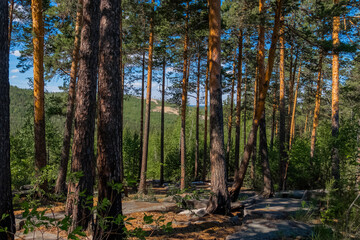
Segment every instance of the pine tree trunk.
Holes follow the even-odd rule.
[[[207,52],[207,62],[206,71],[205,86],[205,90],[204,117],[204,146],[202,172],[202,181],[205,181],[206,179],[207,172],[208,158],[207,145],[208,137],[208,127],[207,129],[208,123],[208,90],[209,70],[209,57],[210,59],[209,53],[209,49]]]
[[[297,81],[296,86],[295,94],[294,98],[292,111],[291,118],[291,127],[290,136],[289,145],[289,149],[291,149],[293,138],[294,140],[295,132],[295,118],[296,110],[297,100],[299,85],[301,73],[301,65],[300,63],[299,69]]]
[[[234,93],[235,82],[236,74],[235,56],[234,55],[233,70],[233,76],[231,85],[230,100],[230,113],[228,119],[228,136],[226,148],[226,162],[225,160],[226,166],[226,179],[228,179],[230,172],[230,157],[231,141],[232,129],[232,125],[233,119],[232,121],[233,111]]]
[[[278,82],[278,78],[275,77],[274,89],[273,100],[272,123],[271,132],[270,147],[271,152],[273,149],[275,133],[276,119],[277,101],[277,96]]]
[[[14,8],[14,0],[11,0],[10,3],[9,18],[8,35],[8,47],[10,50],[11,39],[13,26],[13,22]]]
[[[331,120],[332,132],[332,136],[336,142],[339,132],[339,52],[338,48],[340,44],[339,34],[340,28],[340,16],[333,16],[333,27],[332,38],[333,42],[332,63],[332,111]],[[336,143],[334,143],[332,147],[332,175],[336,182],[335,185],[340,178],[339,159],[339,151]],[[335,5],[339,4],[339,0],[334,0]]]
[[[209,40],[210,62],[209,70],[210,72],[210,147],[211,175],[211,195],[206,209],[208,213],[228,214],[230,211],[230,201],[229,194],[226,183],[226,170],[225,161],[224,142],[223,119],[222,99],[221,78],[221,41],[220,37],[221,33],[221,21],[220,10],[221,0],[209,0]]]
[[[140,179],[142,163],[143,144],[144,126],[144,98],[145,80],[145,51],[143,51],[142,62],[142,78],[141,97],[141,109],[140,128],[140,154],[138,175],[138,179]]]
[[[105,199],[109,200],[110,204],[104,208],[98,209],[95,225],[95,239],[99,239],[104,238],[109,239],[122,239],[124,223],[114,225],[111,221],[104,223],[101,221],[106,217],[110,217],[116,219],[122,212],[121,192],[117,190],[115,184],[122,184],[121,160],[121,137],[118,133],[122,125],[120,121],[122,121],[121,116],[122,115],[121,106],[122,102],[120,101],[122,78],[120,61],[121,55],[120,42],[120,29],[119,29],[121,14],[121,1],[115,0],[101,0],[100,11],[101,15],[100,22],[99,67],[98,100],[98,131],[97,135],[98,155],[97,159],[98,185],[98,200],[99,204],[103,203]]]
[[[197,76],[197,86],[196,105],[196,143],[195,158],[194,175],[194,179],[197,180],[198,178],[199,159],[199,125],[200,101],[200,58],[200,50],[199,48],[198,57]]]
[[[291,147],[290,146],[292,126],[291,124],[292,120],[292,110],[294,99],[294,95],[295,79],[297,64],[298,60],[298,56],[296,54],[294,64],[293,63],[293,68],[290,68],[290,73],[289,84],[288,103],[288,112],[287,114],[288,118],[288,122],[286,134],[287,144],[287,149],[288,151]]]
[[[42,13],[43,11],[42,4],[42,0],[32,0],[31,4],[32,14],[33,47],[33,67],[34,77],[33,81],[34,93],[34,120],[35,154],[35,169],[37,177],[39,178],[41,174],[41,170],[47,165],[46,154],[45,126],[44,92],[44,68],[43,64],[44,52],[44,26]],[[47,193],[47,182],[42,182],[44,183],[40,183],[39,188]],[[41,195],[40,192],[37,194]]]
[[[241,95],[242,75],[242,54],[243,34],[241,28],[239,31],[239,40],[238,45],[239,43],[238,50],[238,73],[237,78],[238,76],[237,83],[237,87],[236,108],[236,120],[235,151],[235,166],[233,174],[236,175],[239,168],[239,164],[240,158],[239,160],[240,154],[240,134],[241,114]],[[246,100],[246,88],[245,90],[245,102]],[[246,87],[246,82],[245,85]]]
[[[259,125],[260,125],[260,145],[259,143],[261,162],[262,160],[263,179],[264,183],[262,195],[266,198],[272,197],[274,194],[273,184],[271,174],[268,156],[268,150],[266,133],[266,129],[265,108],[261,117]]]
[[[12,199],[11,182],[10,159],[10,95],[9,91],[10,87],[9,80],[9,51],[8,20],[9,15],[8,8],[8,1],[0,1],[0,157],[0,211],[0,216],[5,216],[0,222],[0,228],[3,229],[7,228],[7,232],[0,232],[0,239],[3,240],[14,239],[15,227],[15,219],[13,211]]]
[[[124,89],[125,84],[124,83],[125,63],[124,63],[122,58],[125,54],[122,46],[123,40],[123,35],[122,14],[122,6],[120,3],[119,8],[120,8],[119,12],[120,16],[119,23],[120,33],[119,42],[120,56],[119,60],[120,74],[120,87],[119,85],[120,92],[119,96],[120,104],[118,104],[120,110],[119,117],[120,118],[118,122],[119,126],[118,128],[119,132],[119,136],[120,140],[119,144],[120,160],[120,173],[121,171],[120,178],[122,183],[124,180],[124,171],[123,150],[123,114],[124,98],[125,94]],[[127,198],[128,194],[127,186],[124,185],[124,193]]]
[[[189,3],[187,0],[186,10],[185,27],[184,46],[183,57],[184,61],[183,68],[182,91],[181,115],[181,140],[180,138],[181,146],[180,148],[181,152],[181,171],[180,190],[184,190],[186,186],[185,178],[186,172],[186,130],[186,112],[187,96],[188,76],[187,72],[188,58],[187,53],[188,55],[188,46],[189,42],[188,35],[188,21],[189,17],[188,12],[189,7]]]
[[[252,150],[252,157],[250,173],[251,185],[254,189],[255,187],[255,167],[257,156],[257,129],[255,133],[254,131],[254,146]],[[258,77],[259,71],[258,73],[258,68],[256,68],[256,72],[254,82],[254,92],[253,111],[253,119],[255,119],[256,111],[256,107],[258,100]]]
[[[78,1],[77,11],[74,46],[72,54],[72,62],[70,74],[70,78],[68,98],[66,117],[62,149],[60,161],[59,171],[55,187],[55,193],[60,194],[66,194],[67,190],[66,185],[66,177],[67,173],[68,163],[70,152],[70,148],[72,129],[74,114],[74,109],[76,93],[76,80],[78,73],[79,50],[80,48],[80,38],[82,23],[82,0]]]
[[[238,174],[236,176],[235,181],[230,191],[232,201],[236,201],[240,192],[246,173],[250,158],[254,147],[255,137],[254,133],[258,130],[259,121],[263,113],[265,106],[265,101],[268,88],[273,68],[275,57],[276,47],[279,35],[280,19],[280,14],[282,10],[282,0],[277,0],[276,5],[277,5],[276,9],[274,29],[273,32],[270,49],[269,48],[268,64],[266,70],[265,78],[263,79],[261,91],[259,95],[259,100],[257,104],[255,119],[254,117],[252,128],[249,134],[243,157]]]
[[[79,74],[76,95],[77,102],[75,113],[74,134],[72,152],[72,157],[71,172],[74,174],[81,174],[77,182],[71,181],[69,182],[66,206],[66,214],[72,217],[72,225],[71,230],[80,225],[85,230],[88,226],[92,218],[90,208],[94,205],[86,199],[93,196],[93,190],[95,171],[94,146],[94,142],[96,94],[98,69],[99,30],[99,14],[100,0],[83,0],[83,25],[81,33],[80,59],[79,62]]]
[[[245,79],[244,96],[244,102],[243,107],[244,105],[243,123],[243,131],[244,145],[244,149],[245,151],[246,137],[247,130],[246,126],[247,118],[247,86],[248,82],[247,75],[247,67],[245,67]]]
[[[160,164],[160,184],[161,186],[164,182],[164,123],[165,125],[164,118],[165,92],[165,84],[166,76],[165,78],[166,69],[166,65],[165,56],[163,59],[163,64],[162,79],[163,77],[162,86],[162,92],[161,119],[161,143],[160,149],[161,153]]]
[[[279,35],[280,35],[280,85],[279,108],[280,117],[279,124],[279,141],[280,163],[279,161],[280,169],[280,178],[279,187],[283,190],[285,190],[285,172],[286,160],[287,156],[285,148],[286,129],[285,122],[286,117],[285,104],[285,47],[284,24],[284,17],[282,14],[281,19],[281,26]]]
[[[316,136],[316,131],[318,126],[319,120],[320,107],[321,97],[321,91],[322,69],[323,54],[321,53],[320,52],[320,56],[318,68],[317,87],[316,95],[315,100],[315,106],[313,120],[313,124],[311,136],[311,154],[310,152],[311,159],[313,159],[315,150]]]
[[[304,129],[304,134],[308,133],[307,132],[307,125],[309,113],[306,114]]]
[[[147,82],[146,105],[146,110],[145,121],[143,141],[143,147],[141,167],[140,182],[138,192],[141,193],[146,193],[146,178],[147,166],[148,148],[150,128],[150,120],[151,100],[151,96],[152,74],[153,57],[154,31],[154,12],[155,10],[153,6],[152,12],[153,10],[153,15],[150,19],[150,23],[149,46],[149,54],[148,65]],[[154,2],[156,1],[152,0],[152,4],[156,3]]]

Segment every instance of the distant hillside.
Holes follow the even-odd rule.
[[[11,132],[12,134],[19,130],[24,124],[27,117],[32,117],[33,107],[33,92],[29,89],[22,89],[12,86],[10,88],[10,116]],[[57,126],[62,133],[63,129],[66,109],[67,93],[45,93],[46,104],[45,102],[47,114],[55,114],[51,119],[52,123]],[[126,95],[124,101],[124,129],[128,129],[138,131],[140,127],[140,111],[141,101],[138,97]],[[151,129],[154,131],[160,130],[161,119],[160,118],[161,101],[153,99],[151,105]],[[166,103],[165,114],[165,126],[169,127],[179,119],[178,113],[178,108],[171,104]]]

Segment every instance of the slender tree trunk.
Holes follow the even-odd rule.
[[[228,179],[230,170],[230,157],[231,141],[232,129],[232,125],[233,119],[232,121],[233,111],[234,93],[235,81],[236,75],[236,71],[235,66],[236,68],[235,60],[235,56],[234,54],[233,71],[233,76],[231,85],[230,100],[230,113],[228,119],[228,135],[226,151],[226,179]],[[235,163],[236,165],[236,161],[235,159]]]
[[[280,18],[280,14],[282,10],[282,0],[277,0],[276,5],[277,5],[276,9],[274,29],[273,32],[270,49],[269,48],[268,64],[266,69],[266,73],[262,83],[262,88],[259,96],[259,100],[256,107],[257,111],[253,123],[252,128],[249,134],[248,140],[246,146],[238,175],[236,175],[235,182],[230,190],[231,198],[235,202],[237,199],[244,180],[249,162],[254,145],[255,139],[255,134],[254,134],[257,130],[261,116],[265,107],[265,101],[268,88],[273,68],[275,57],[276,47],[278,39],[279,33]]]
[[[360,189],[360,160],[360,117],[358,120],[358,125],[359,129],[358,127],[357,142],[358,147],[357,162],[358,166],[357,168],[356,185],[358,188],[360,192]]]
[[[228,214],[230,211],[230,201],[229,194],[226,183],[226,172],[225,159],[224,142],[223,119],[222,99],[221,78],[221,37],[220,39],[221,31],[220,0],[209,0],[209,40],[210,62],[209,70],[210,72],[210,147],[211,175],[211,195],[206,209],[208,213]]]
[[[194,174],[194,178],[196,181],[198,177],[199,161],[199,124],[200,100],[200,65],[200,50],[199,48],[198,56],[197,75],[197,87],[196,106],[196,144],[195,159]]]
[[[144,122],[144,98],[145,80],[145,51],[143,51],[142,62],[142,78],[141,97],[141,109],[140,128],[140,152],[139,156],[140,156],[139,162],[139,166],[138,177],[140,179],[142,163],[143,144]]]
[[[181,117],[181,148],[180,146],[181,152],[181,175],[180,188],[181,190],[185,189],[186,185],[185,178],[186,172],[185,174],[186,168],[186,114],[187,92],[188,80],[187,76],[188,54],[188,46],[189,42],[188,35],[188,22],[189,17],[188,12],[189,7],[189,3],[187,0],[186,12],[185,25],[184,48],[183,57],[184,61],[183,68],[182,91]]]
[[[46,151],[45,128],[45,120],[44,97],[44,68],[43,64],[44,52],[44,26],[42,13],[43,11],[42,4],[42,0],[32,0],[31,4],[32,14],[33,47],[33,67],[34,77],[33,81],[34,93],[34,126],[35,148],[35,168],[37,177],[40,177],[41,171],[47,164]],[[44,182],[40,184],[39,188],[47,193],[47,184],[48,183]]]
[[[165,78],[166,69],[166,65],[165,56],[163,59],[163,64],[162,79],[163,77],[162,86],[162,94],[161,113],[161,144],[160,149],[161,153],[160,164],[160,184],[161,186],[164,182],[164,128],[165,124],[164,117],[165,97],[165,84],[166,76]]]
[[[293,105],[291,119],[291,127],[290,136],[289,145],[289,149],[291,149],[293,138],[294,140],[295,132],[295,116],[296,112],[297,100],[299,85],[301,73],[301,65],[300,63],[299,69],[298,76],[297,80],[295,93]]]
[[[273,103],[272,120],[271,134],[270,147],[271,152],[273,149],[274,141],[275,131],[276,119],[277,101],[277,96],[278,84],[278,80],[275,76],[274,90],[273,99]]]
[[[14,6],[14,0],[11,0],[10,4],[9,17],[8,35],[8,47],[10,50],[11,39],[13,26],[13,22]]]
[[[149,53],[148,66],[147,83],[146,106],[145,124],[144,128],[143,147],[142,157],[141,168],[140,182],[138,192],[141,193],[146,193],[146,176],[147,168],[148,146],[149,141],[150,121],[151,99],[152,72],[153,58],[154,30],[154,12],[155,10],[153,5],[153,14],[150,20],[150,24],[149,47]],[[154,5],[156,1],[152,0],[152,4]]]
[[[73,174],[80,175],[77,182],[71,181],[69,182],[66,206],[66,214],[72,217],[72,229],[80,225],[83,230],[87,228],[92,218],[90,209],[93,205],[92,201],[90,202],[86,199],[93,196],[93,190],[95,171],[94,146],[94,142],[96,94],[98,69],[99,30],[99,14],[100,0],[83,0],[83,25],[81,33],[80,59],[79,62],[79,74],[76,95],[77,102],[75,112],[74,135],[73,142],[71,171]]]
[[[280,34],[280,85],[279,108],[280,117],[279,126],[279,141],[280,163],[279,161],[280,169],[280,180],[279,187],[283,190],[285,190],[285,170],[287,154],[286,155],[285,146],[286,130],[285,121],[286,117],[285,104],[285,47],[284,24],[284,17],[282,14],[281,19],[281,26],[279,36]]]
[[[337,140],[339,132],[339,52],[338,48],[340,44],[339,34],[340,28],[340,16],[333,16],[333,27],[332,38],[333,42],[332,63],[332,114],[331,119],[332,131],[332,135],[335,141]],[[332,175],[336,182],[340,179],[339,158],[339,151],[337,145],[339,144],[334,143],[332,147]],[[339,0],[334,0],[335,5],[339,4]]]
[[[313,124],[311,136],[311,154],[310,152],[311,159],[313,159],[315,150],[316,136],[316,131],[318,126],[319,120],[320,107],[321,97],[321,91],[322,69],[323,54],[321,53],[320,52],[320,56],[318,68],[317,87],[316,95],[315,100],[315,106],[313,120]]]
[[[304,134],[308,133],[307,132],[307,125],[309,113],[306,114],[304,129]]]
[[[66,185],[66,178],[68,165],[68,161],[70,153],[70,146],[74,113],[74,109],[76,93],[76,80],[78,72],[79,51],[80,47],[80,38],[82,23],[82,0],[78,1],[77,11],[74,46],[72,54],[72,62],[70,74],[70,78],[68,98],[66,117],[65,125],[63,142],[61,155],[60,162],[59,171],[55,187],[55,193],[60,194],[66,194],[67,190]]]
[[[118,122],[119,126],[118,128],[119,132],[119,136],[120,140],[119,144],[120,160],[120,173],[121,171],[120,178],[120,179],[122,183],[124,179],[123,146],[123,116],[124,98],[125,94],[124,89],[125,84],[124,83],[125,63],[124,63],[122,58],[125,53],[124,52],[122,47],[123,37],[122,16],[122,6],[120,3],[119,8],[120,8],[119,12],[120,16],[119,23],[120,34],[119,41],[120,57],[119,61],[120,73],[120,85],[119,87],[120,91],[119,98],[120,104],[118,104],[118,105],[120,109],[119,118],[120,118]],[[127,186],[124,186],[124,192],[125,196],[128,196]]]
[[[292,126],[291,124],[292,118],[292,110],[294,98],[295,77],[296,73],[297,64],[298,60],[298,57],[296,54],[295,59],[293,66],[293,70],[291,67],[290,70],[291,74],[289,80],[289,84],[288,103],[288,110],[287,114],[288,118],[288,127],[286,132],[287,146],[288,147],[287,150],[291,149],[290,148],[290,138]]]
[[[210,59],[209,53],[209,49],[207,52],[207,64],[206,69],[205,88],[205,93],[204,120],[204,145],[202,173],[202,181],[205,181],[206,179],[207,172],[208,158],[207,146],[208,134],[208,128],[207,130],[208,122],[208,90],[209,70],[209,57]]]
[[[257,129],[255,133],[254,131],[255,136],[254,137],[254,146],[252,150],[252,159],[251,164],[250,175],[251,183],[252,187],[255,187],[255,167],[257,156]],[[258,99],[258,68],[256,68],[256,72],[254,82],[254,92],[253,111],[253,119],[255,119],[256,111],[256,107]]]
[[[8,10],[8,1],[0,1],[0,157],[0,211],[0,216],[5,217],[0,219],[0,229],[7,229],[7,232],[0,232],[0,239],[5,240],[14,239],[15,227],[15,219],[13,211],[12,199],[11,182],[10,157],[10,95],[9,91],[10,87],[9,80],[9,49],[8,22],[9,13]]]
[[[122,214],[121,192],[116,189],[115,184],[122,184],[121,160],[121,137],[118,133],[122,125],[120,121],[122,121],[121,116],[122,114],[120,97],[122,92],[117,90],[122,88],[122,79],[120,60],[121,56],[120,41],[121,33],[119,28],[121,15],[121,0],[101,0],[100,11],[101,15],[100,24],[99,64],[98,103],[98,138],[97,143],[98,147],[97,170],[99,179],[98,184],[98,201],[100,205],[106,199],[111,203],[103,208],[98,209],[95,227],[95,239],[122,239],[123,235],[123,223],[116,225],[110,221],[103,224],[102,219],[109,217],[116,219]]]
[[[245,77],[244,81],[245,79],[244,96],[244,102],[243,107],[244,105],[243,123],[243,130],[244,146],[244,151],[245,149],[246,139],[246,135],[247,127],[246,129],[247,115],[247,86],[248,82],[247,75],[247,67],[245,67]]]
[[[243,33],[241,29],[239,30],[238,55],[238,72],[237,87],[236,108],[236,120],[235,151],[235,161],[234,176],[236,175],[239,168],[240,154],[240,134],[241,114],[241,95],[242,75],[242,51],[243,37]],[[246,100],[246,80],[245,82],[245,102]],[[246,121],[244,118],[244,124],[246,129]],[[235,72],[234,70],[234,74],[235,76]]]
[[[266,198],[272,197],[274,194],[273,184],[271,174],[268,156],[268,150],[266,132],[266,125],[265,112],[265,108],[261,117],[259,125],[260,125],[260,145],[259,143],[261,162],[262,160],[263,180],[264,182],[263,191],[262,195]]]

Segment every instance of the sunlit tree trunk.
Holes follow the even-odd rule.
[[[333,43],[332,62],[332,113],[331,117],[332,135],[335,140],[335,143],[338,137],[339,131],[339,52],[338,48],[340,44],[339,34],[340,28],[340,16],[333,16],[333,26],[332,39]],[[337,183],[340,178],[339,159],[339,155],[338,144],[334,143],[332,147],[332,175]],[[334,0],[335,5],[339,4],[339,0]]]
[[[64,133],[63,142],[58,175],[55,187],[55,193],[60,194],[66,194],[67,190],[66,185],[66,179],[70,149],[71,137],[72,129],[74,114],[74,109],[76,93],[76,80],[78,73],[78,67],[81,31],[82,23],[82,0],[78,1],[77,11],[75,31],[75,35],[74,46],[72,54],[72,62],[70,74],[70,80],[69,87],[67,109],[66,116]]]
[[[75,112],[74,133],[72,153],[71,173],[79,176],[76,183],[74,179],[69,182],[66,206],[66,214],[72,217],[72,229],[79,226],[86,230],[92,218],[90,209],[93,205],[92,201],[87,201],[88,198],[93,196],[93,190],[95,171],[94,146],[94,142],[96,94],[98,69],[99,30],[99,12],[100,0],[83,0],[83,25],[81,33],[81,40],[79,66],[79,74],[76,95],[77,102]]]
[[[321,99],[321,94],[322,88],[321,90],[322,71],[322,67],[323,55],[321,52],[320,55],[318,68],[317,87],[315,101],[315,106],[313,119],[313,123],[311,135],[311,154],[310,152],[311,160],[314,156],[316,140],[316,132],[319,122],[320,105]]]
[[[280,162],[279,161],[280,168],[280,180],[279,187],[284,190],[285,188],[285,170],[287,154],[286,155],[285,144],[286,130],[285,121],[286,117],[285,104],[285,47],[284,24],[284,17],[282,14],[281,19],[281,26],[279,36],[280,34],[280,64],[279,62],[280,70],[280,84],[279,88],[280,92],[279,101],[279,111],[280,115],[279,126],[279,142]]]
[[[146,193],[146,176],[147,168],[148,146],[149,142],[150,124],[150,120],[151,100],[151,96],[152,74],[153,57],[154,31],[154,12],[155,10],[153,5],[153,15],[150,19],[150,25],[149,44],[148,65],[147,78],[147,82],[146,105],[146,110],[145,121],[143,141],[143,147],[141,167],[140,182],[138,192],[141,193]],[[155,0],[152,0],[152,4],[155,5]]]
[[[241,110],[241,100],[242,70],[242,54],[243,34],[241,29],[239,30],[238,55],[238,68],[237,83],[237,87],[236,108],[236,123],[235,144],[235,166],[233,174],[235,176],[239,168],[240,146],[240,138]],[[244,125],[246,129],[246,122],[244,118]],[[246,88],[245,90],[245,103],[246,101]],[[245,84],[245,89],[246,87],[246,82]],[[246,115],[245,111],[244,114]]]
[[[160,184],[161,186],[164,182],[164,132],[165,120],[164,116],[165,98],[165,84],[166,76],[165,78],[166,68],[166,61],[164,56],[163,60],[162,73],[162,94],[161,113],[161,138],[160,149],[161,153],[160,160]]]
[[[185,27],[184,46],[183,57],[184,61],[183,68],[182,91],[181,115],[181,145],[180,149],[181,161],[181,171],[180,188],[181,190],[185,189],[186,185],[185,179],[186,177],[186,130],[185,132],[186,126],[186,114],[187,94],[188,78],[187,74],[188,56],[188,47],[189,43],[188,34],[188,25],[189,17],[188,13],[189,9],[189,3],[187,0],[186,10]]]
[[[9,15],[8,8],[8,1],[0,1],[0,167],[0,220],[0,229],[7,229],[8,232],[0,231],[0,239],[5,240],[14,239],[15,227],[15,219],[13,211],[12,199],[11,182],[10,159],[10,96],[9,89],[10,91],[9,76],[9,50],[8,19]]]
[[[207,172],[208,158],[207,146],[208,132],[208,127],[207,129],[208,123],[208,89],[209,69],[209,49],[207,52],[207,64],[206,69],[205,88],[205,103],[204,110],[204,145],[203,156],[202,175],[202,181],[205,181],[206,179]]]
[[[294,100],[294,96],[295,78],[298,59],[298,53],[296,53],[294,64],[291,64],[294,66],[291,66],[290,71],[289,85],[288,102],[288,113],[287,111],[288,121],[287,125],[286,136],[287,150],[291,149],[290,148],[290,141],[292,125],[291,126],[292,116],[292,109]]]
[[[97,162],[98,184],[98,203],[100,204],[107,200],[110,204],[103,208],[98,209],[96,214],[97,216],[95,224],[95,239],[122,239],[123,229],[123,223],[115,224],[110,221],[103,223],[103,218],[110,218],[117,219],[122,213],[121,192],[117,190],[115,185],[122,184],[121,152],[121,135],[117,133],[121,127],[122,116],[120,96],[124,93],[118,90],[122,88],[121,60],[120,62],[121,55],[120,42],[121,33],[119,28],[121,15],[121,1],[115,0],[101,0],[100,9],[101,16],[100,21],[99,67],[98,100],[98,128],[97,139],[98,151]]]
[[[199,158],[199,121],[200,103],[200,59],[200,50],[199,48],[198,56],[197,75],[197,79],[196,106],[196,143],[195,158],[194,175],[194,179],[197,180],[198,176]]]
[[[297,102],[298,92],[300,80],[301,72],[301,65],[300,63],[298,74],[296,85],[296,88],[294,98],[292,111],[291,118],[291,127],[290,136],[289,145],[289,149],[291,149],[292,143],[294,139],[295,135],[295,118]]]
[[[277,0],[276,5],[275,22],[272,36],[270,50],[269,48],[268,64],[266,69],[265,78],[263,79],[261,91],[259,95],[259,100],[256,109],[257,109],[255,117],[253,123],[247,142],[238,174],[236,176],[235,181],[230,191],[232,201],[237,201],[238,196],[244,180],[251,155],[252,151],[254,147],[255,137],[254,133],[258,130],[259,121],[265,107],[265,101],[268,88],[273,68],[275,57],[276,47],[278,39],[279,34],[280,20],[280,15],[282,8],[282,0]]]
[[[143,143],[144,124],[144,98],[145,80],[145,51],[143,51],[142,60],[142,76],[141,99],[141,108],[140,127],[140,152],[139,156],[140,156],[139,162],[139,166],[138,177],[140,179],[141,170],[142,162]]]
[[[33,45],[33,69],[34,77],[33,81],[34,95],[34,126],[35,148],[35,169],[37,177],[40,177],[41,171],[47,164],[46,157],[45,123],[44,95],[44,68],[43,64],[44,52],[44,26],[42,13],[43,11],[42,0],[32,0],[31,4],[32,16]],[[47,182],[43,182],[38,186],[47,193]]]
[[[230,201],[229,194],[226,183],[226,172],[225,159],[224,142],[223,119],[222,99],[221,78],[221,21],[220,10],[221,0],[209,0],[209,46],[210,64],[209,68],[210,74],[210,150],[211,172],[211,195],[206,209],[209,213],[228,214],[230,211]]]

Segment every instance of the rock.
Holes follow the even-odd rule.
[[[289,238],[293,239],[298,238],[306,238],[311,237],[313,227],[304,223],[296,222],[297,221],[284,220],[270,221],[263,219],[258,219],[249,221],[241,227],[240,231],[227,237],[226,240],[260,240],[267,239],[265,240],[280,239]]]
[[[30,232],[27,234],[20,233],[20,235],[16,235],[17,240],[18,239],[27,240],[45,240],[43,239],[50,240],[58,240],[57,235],[45,232],[36,231],[34,232]]]
[[[202,209],[189,210],[185,210],[177,214],[181,215],[185,215],[191,217],[189,216],[194,216],[203,217],[208,214],[205,208],[200,208]]]
[[[146,224],[142,226],[144,227],[142,228],[144,228],[147,229],[145,228],[154,230],[158,230],[161,228],[157,225]]]
[[[173,223],[173,225],[180,226],[190,226],[191,224],[191,222],[189,221],[178,221],[174,220]]]

